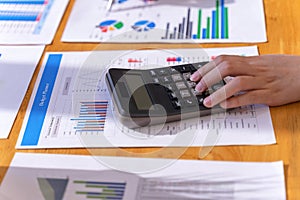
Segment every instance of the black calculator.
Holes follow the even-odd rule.
[[[201,93],[195,90],[195,87],[197,83],[190,80],[190,76],[198,69],[208,62],[202,62],[200,63],[186,64],[167,67],[156,68],[144,70],[116,68],[110,68],[106,74],[106,82],[115,107],[116,114],[119,121],[126,126],[130,128],[134,128],[186,119],[188,118],[205,116],[223,111],[225,110],[218,106],[212,108],[208,108],[203,105],[203,99],[224,85],[224,80],[214,85],[206,91]]]

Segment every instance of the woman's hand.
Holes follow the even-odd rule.
[[[272,106],[277,106],[293,102],[300,100],[300,56],[282,55],[267,55],[247,57],[239,56],[221,55],[214,60],[202,67],[191,76],[191,81],[199,81],[195,89],[202,93],[204,91],[209,87],[226,77],[230,76],[234,78],[221,88],[209,96],[204,101],[204,106],[211,107],[220,103],[220,106],[224,108],[232,108],[250,104],[266,104]]]

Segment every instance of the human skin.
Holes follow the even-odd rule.
[[[288,55],[281,55],[266,55],[246,57],[242,56],[224,55],[219,56],[215,59],[202,67],[191,76],[191,80],[198,82],[195,89],[200,92],[204,91],[209,87],[228,76],[233,77],[229,82],[206,98],[205,97],[204,104],[207,107],[211,107],[220,104],[221,107],[226,108],[233,108],[245,105],[254,104],[265,104],[271,106],[277,106],[295,102],[300,100],[300,56]]]

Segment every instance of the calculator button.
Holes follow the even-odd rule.
[[[178,101],[172,101],[172,104],[175,109],[180,109],[181,105]]]
[[[150,70],[151,77],[152,76],[156,76],[157,74],[154,70]]]
[[[173,81],[176,82],[178,81],[182,81],[182,78],[180,74],[173,74],[172,77]]]
[[[161,81],[164,85],[166,83],[170,83],[171,81],[170,77],[169,76],[165,76],[161,78]]]
[[[175,89],[174,85],[170,84],[165,84],[167,85],[164,85],[166,90],[169,91],[174,91]]]
[[[188,99],[184,99],[179,102],[181,103],[183,107],[190,107],[195,106],[195,101],[193,99],[189,98]]]
[[[190,67],[188,66],[181,66],[179,69],[179,70],[181,73],[190,72]]]
[[[179,72],[174,68],[170,68],[170,72],[171,74],[175,74]]]
[[[188,87],[193,88],[196,86],[196,82],[188,81],[187,80]]]
[[[177,81],[176,86],[178,90],[186,89],[187,87],[184,82],[178,82]]]
[[[184,98],[191,97],[191,96],[188,90],[181,90],[179,91],[182,98]]]
[[[172,100],[177,100],[178,99],[175,93],[171,92],[169,93],[168,94],[169,98]]]
[[[165,75],[169,74],[168,73],[168,70],[166,69],[160,69],[157,71],[160,76]]]
[[[198,99],[198,103],[199,105],[203,105],[204,99],[203,97],[198,97],[200,98],[196,98]]]
[[[202,92],[196,91],[198,90],[193,89],[192,92],[194,96],[197,96],[202,95]]]
[[[219,84],[216,84],[212,86],[212,89],[215,91],[221,88],[223,85]]]
[[[208,89],[204,92],[205,97],[206,96],[208,96],[214,92],[212,89],[213,88],[210,88]]]
[[[187,72],[189,73],[183,73],[183,75],[184,79],[189,80],[191,75],[191,73]]]
[[[158,78],[153,78],[153,82],[157,84],[161,83],[160,82]]]

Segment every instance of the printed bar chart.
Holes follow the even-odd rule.
[[[216,0],[215,9],[211,11],[211,16],[206,16],[208,17],[203,16],[203,12],[200,8],[198,11],[198,16],[196,24],[192,20],[192,15],[191,8],[188,8],[186,16],[182,18],[182,22],[173,28],[171,28],[171,23],[169,22],[166,23],[165,34],[161,39],[229,39],[228,28],[228,8],[224,4],[224,0]],[[202,23],[205,23],[204,27]]]
[[[126,182],[121,183],[113,182],[105,182],[89,181],[75,180],[74,183],[75,184],[81,185],[85,187],[84,190],[77,190],[76,193],[78,195],[85,195],[87,199],[105,199],[122,200],[125,192],[126,186]],[[96,192],[95,189],[99,189]]]
[[[53,4],[53,0],[0,0],[0,23],[1,21],[0,27],[3,27],[0,33],[19,32],[38,34],[40,33],[44,25],[46,19]],[[19,26],[15,26],[15,25],[19,23]],[[9,8],[9,10],[6,9]]]
[[[70,119],[77,122],[77,124],[74,128],[76,133],[77,132],[96,132],[100,132],[104,131],[106,115],[107,110],[108,106],[108,101],[92,101],[90,102],[81,102],[80,112],[78,118],[74,118]]]

